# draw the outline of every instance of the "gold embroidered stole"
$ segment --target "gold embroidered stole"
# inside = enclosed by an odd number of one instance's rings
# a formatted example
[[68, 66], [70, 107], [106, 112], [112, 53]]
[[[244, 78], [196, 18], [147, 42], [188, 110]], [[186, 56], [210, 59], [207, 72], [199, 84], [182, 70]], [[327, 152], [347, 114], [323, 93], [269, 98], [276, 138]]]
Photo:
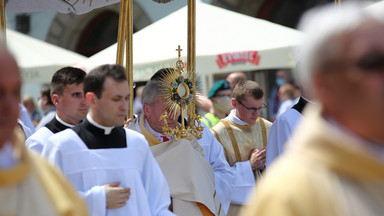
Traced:
[[[151, 148], [153, 146], [161, 143], [156, 137], [145, 128], [145, 118], [143, 114], [142, 116], [141, 114], [140, 119], [137, 119], [139, 124], [139, 128], [140, 128], [142, 134], [144, 135], [148, 142]], [[134, 129], [134, 124], [132, 124], [133, 126]]]
[[[44, 215], [64, 215], [68, 216], [79, 215], [87, 215], [86, 207], [84, 202], [70, 185], [56, 168], [49, 164], [46, 160], [35, 154], [29, 152], [24, 145], [23, 136], [15, 130], [15, 139], [12, 141], [15, 155], [19, 159], [19, 163], [10, 169], [0, 170], [0, 190], [8, 190], [9, 193], [17, 193], [17, 190], [25, 191], [27, 190], [30, 194], [26, 196], [25, 195], [19, 196], [15, 194], [16, 199], [21, 199], [15, 204], [19, 207], [16, 210], [17, 214], [24, 215], [28, 215], [32, 213]], [[31, 196], [39, 198], [36, 200], [29, 200]], [[12, 200], [10, 204], [12, 206]]]
[[[239, 162], [249, 160], [249, 157], [252, 152], [254, 148], [258, 148], [265, 147], [267, 143], [267, 131], [264, 120], [259, 117], [254, 125], [249, 125], [245, 126], [237, 125], [223, 118], [219, 123], [219, 124], [210, 129], [218, 140], [223, 146], [226, 156], [227, 160], [232, 167], [235, 162]], [[244, 137], [254, 137], [254, 141], [255, 143], [244, 143]], [[257, 127], [259, 127], [261, 136], [260, 138], [256, 137]], [[256, 179], [260, 177], [256, 170], [254, 173]], [[248, 139], [248, 141], [253, 139]], [[233, 131], [236, 130], [236, 132]]]

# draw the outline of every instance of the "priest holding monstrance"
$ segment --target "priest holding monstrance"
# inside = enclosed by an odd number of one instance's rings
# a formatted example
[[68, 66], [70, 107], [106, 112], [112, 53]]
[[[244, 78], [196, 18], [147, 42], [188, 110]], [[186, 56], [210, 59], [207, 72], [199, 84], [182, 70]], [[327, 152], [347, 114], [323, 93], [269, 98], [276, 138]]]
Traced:
[[[204, 156], [204, 149], [200, 146], [198, 141], [201, 137], [202, 128], [198, 121], [200, 117], [197, 113], [190, 121], [197, 121], [197, 126], [191, 126], [186, 124], [184, 116], [188, 109], [194, 109], [195, 105], [193, 99], [196, 88], [190, 77], [184, 73], [183, 69], [184, 65], [182, 61], [178, 60], [175, 68], [169, 68], [160, 70], [160, 72], [155, 74], [159, 78], [154, 78], [149, 81], [144, 89], [142, 94], [143, 114], [134, 120], [128, 127], [142, 133], [146, 138], [156, 159], [166, 178], [170, 189], [170, 193], [172, 201], [171, 209], [175, 214], [184, 216], [209, 215], [225, 215], [215, 189], [215, 177], [213, 169]], [[181, 114], [181, 120], [179, 124], [178, 120]]]

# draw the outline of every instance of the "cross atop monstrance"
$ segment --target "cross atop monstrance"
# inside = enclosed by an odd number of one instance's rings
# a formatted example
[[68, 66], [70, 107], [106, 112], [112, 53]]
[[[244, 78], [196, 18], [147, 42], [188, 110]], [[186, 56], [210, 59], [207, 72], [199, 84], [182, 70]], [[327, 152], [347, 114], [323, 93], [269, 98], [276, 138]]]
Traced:
[[181, 51], [183, 51], [180, 47], [180, 45], [178, 45], [178, 49], [175, 50], [178, 51], [178, 57], [180, 60], [181, 55]]
[[175, 50], [178, 51], [178, 59], [176, 63], [176, 68], [180, 71], [182, 71], [184, 67], [184, 64], [181, 59], [181, 54], [182, 48], [181, 50], [180, 45], [178, 45], [178, 49]]

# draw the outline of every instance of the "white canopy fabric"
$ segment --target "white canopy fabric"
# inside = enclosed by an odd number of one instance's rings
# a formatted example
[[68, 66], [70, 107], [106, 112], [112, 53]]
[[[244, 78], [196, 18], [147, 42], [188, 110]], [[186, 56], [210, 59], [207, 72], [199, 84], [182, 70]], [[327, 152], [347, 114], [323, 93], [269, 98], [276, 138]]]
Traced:
[[[196, 70], [199, 75], [224, 73], [235, 71], [244, 71], [279, 68], [292, 68], [295, 64], [292, 56], [293, 48], [298, 45], [302, 36], [302, 32], [263, 20], [244, 15], [200, 2], [196, 6]], [[182, 60], [186, 62], [187, 50], [187, 6], [133, 34], [133, 75], [134, 81], [146, 81], [160, 68], [174, 65], [178, 55], [176, 50], [179, 44], [182, 49]], [[101, 64], [116, 62], [117, 43], [92, 56], [80, 65], [90, 70]]]
[[384, 9], [384, 1], [381, 1], [374, 3], [366, 7], [364, 10], [378, 14], [382, 15], [382, 17], [384, 17], [384, 13], [383, 15]]
[[40, 40], [31, 37], [9, 29], [6, 30], [7, 36], [7, 46], [9, 50], [14, 56], [21, 70], [23, 81], [23, 83], [50, 83], [53, 73], [62, 67], [71, 65], [86, 60], [86, 57], [76, 53]]
[[121, 0], [91, 0], [87, 1], [83, 0], [84, 1], [79, 2], [79, 0], [8, 0], [5, 10], [11, 12], [16, 12], [20, 13], [25, 12], [37, 12], [47, 10], [55, 10], [61, 13], [67, 13], [84, 14], [98, 8], [102, 7], [119, 2]]

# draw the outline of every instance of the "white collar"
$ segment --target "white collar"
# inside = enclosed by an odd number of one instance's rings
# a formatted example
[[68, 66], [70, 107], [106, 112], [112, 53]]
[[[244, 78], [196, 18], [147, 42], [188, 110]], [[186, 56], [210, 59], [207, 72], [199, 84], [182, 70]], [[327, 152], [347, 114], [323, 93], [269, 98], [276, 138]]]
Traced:
[[65, 122], [61, 119], [59, 117], [57, 114], [57, 112], [55, 116], [58, 121], [62, 124], [66, 126], [71, 128], [75, 126], [75, 125], [70, 124]]
[[112, 129], [116, 128], [113, 126], [109, 127], [105, 126], [103, 126], [95, 122], [92, 118], [89, 113], [88, 113], [86, 117], [89, 122], [96, 127], [104, 130], [104, 134], [107, 135], [109, 135], [111, 133]]
[[[146, 118], [144, 116], [145, 121], [144, 125], [147, 130], [153, 135], [161, 142], [163, 142], [163, 138], [166, 136], [164, 135], [163, 134], [156, 131], [151, 128]], [[166, 137], [170, 140], [173, 138], [171, 137]]]
[[232, 109], [234, 110], [231, 110], [230, 114], [224, 119], [228, 119], [227, 120], [238, 125], [249, 125], [248, 123], [244, 121], [237, 117], [235, 112], [236, 110], [237, 109]]

